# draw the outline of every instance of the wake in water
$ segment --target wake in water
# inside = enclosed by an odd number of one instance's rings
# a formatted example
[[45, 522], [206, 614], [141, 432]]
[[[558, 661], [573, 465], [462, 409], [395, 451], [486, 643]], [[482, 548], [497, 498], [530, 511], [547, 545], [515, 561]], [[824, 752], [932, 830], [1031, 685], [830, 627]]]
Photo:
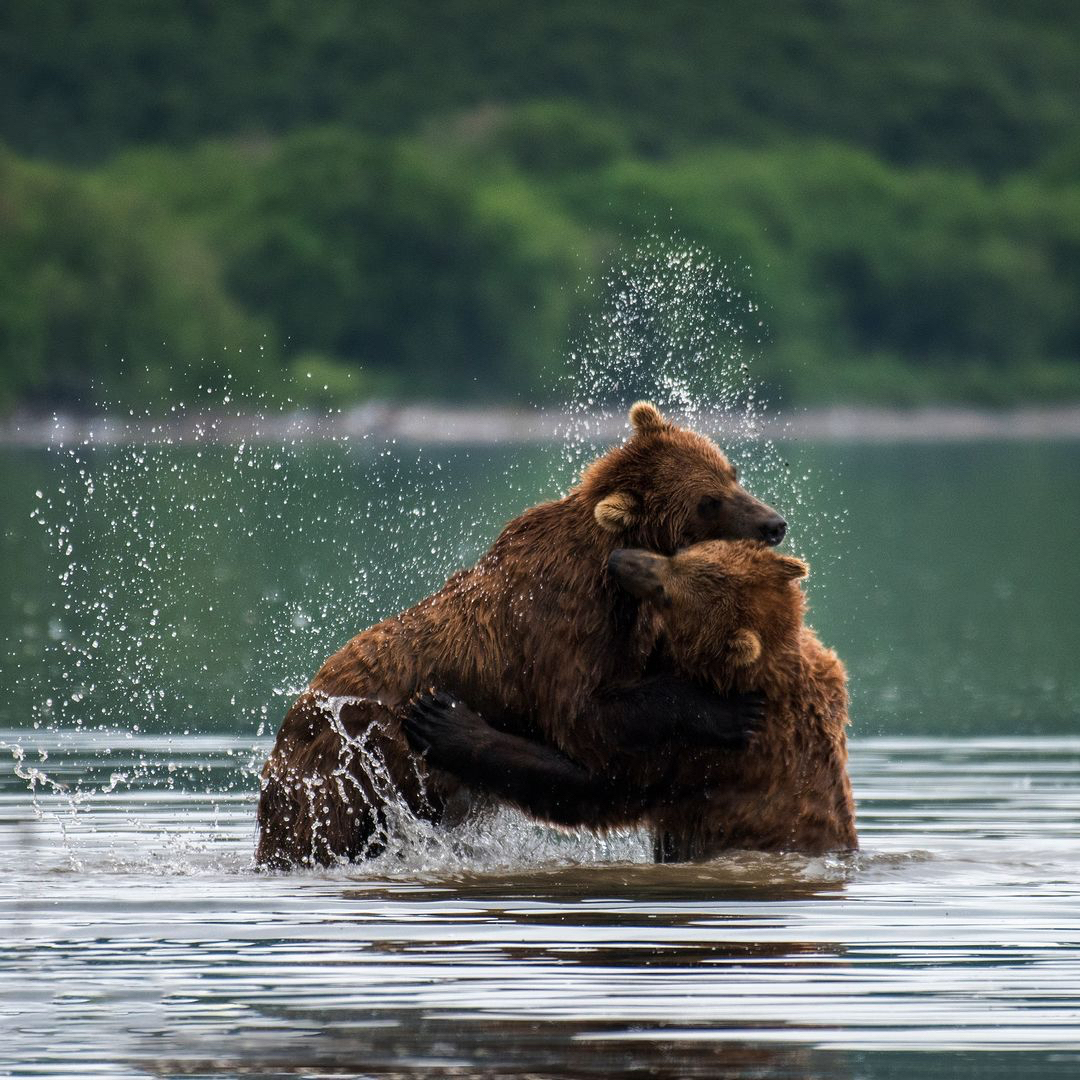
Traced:
[[[539, 499], [563, 491], [600, 448], [597, 434], [636, 397], [651, 397], [674, 420], [716, 436], [747, 476], [747, 484], [794, 516], [797, 548], [812, 557], [812, 538], [826, 523], [799, 516], [808, 477], [793, 477], [776, 445], [754, 438], [765, 407], [750, 376], [751, 354], [760, 326], [754, 303], [743, 296], [728, 273], [699, 249], [652, 240], [610, 270], [600, 289], [605, 300], [574, 349], [560, 391], [572, 420], [561, 447], [526, 466], [518, 453], [494, 454], [506, 493], [503, 504], [472, 482], [476, 459], [467, 451], [448, 457], [361, 441], [219, 444], [221, 418], [209, 417], [194, 437], [98, 448], [92, 441], [56, 449], [32, 514], [59, 564], [50, 597], [27, 618], [36, 629], [20, 662], [19, 693], [39, 735], [8, 739], [19, 778], [40, 806], [72, 823], [86, 807], [103, 808], [121, 795], [202, 791], [207, 773], [223, 769], [222, 798], [252, 798], [255, 777], [279, 718], [324, 657], [357, 630], [435, 590], [454, 569], [476, 560], [506, 518]], [[391, 849], [372, 866], [373, 872], [467, 865], [476, 868], [646, 860], [649, 846], [640, 833], [570, 838], [506, 811], [453, 832], [430, 827], [407, 811], [393, 815]], [[201, 732], [247, 732], [223, 762], [178, 765], [180, 746]], [[148, 736], [174, 738], [174, 756], [128, 750]], [[77, 776], [61, 765], [66, 749], [83, 755], [88, 734], [95, 749]], [[235, 392], [221, 402], [236, 409]]]

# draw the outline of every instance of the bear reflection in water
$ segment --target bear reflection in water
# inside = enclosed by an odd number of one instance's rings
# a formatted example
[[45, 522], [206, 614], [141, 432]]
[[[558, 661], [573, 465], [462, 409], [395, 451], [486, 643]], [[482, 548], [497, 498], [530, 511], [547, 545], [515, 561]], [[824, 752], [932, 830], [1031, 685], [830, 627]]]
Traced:
[[[723, 692], [676, 669], [661, 643], [665, 629], [654, 608], [614, 580], [607, 563], [616, 549], [639, 548], [666, 556], [704, 540], [743, 539], [777, 545], [787, 529], [782, 517], [740, 487], [733, 466], [709, 439], [669, 423], [647, 402], [631, 408], [632, 436], [587, 467], [578, 485], [564, 498], [529, 509], [509, 524], [476, 566], [453, 575], [438, 593], [358, 635], [327, 661], [286, 716], [262, 775], [257, 861], [265, 867], [324, 864], [374, 855], [384, 848], [396, 812], [452, 824], [487, 804], [499, 776], [513, 770], [522, 744], [556, 755], [592, 777], [605, 776], [614, 748], [639, 759], [672, 753], [739, 754], [762, 719], [762, 699], [756, 693]], [[484, 730], [517, 737], [509, 761], [492, 749], [486, 758], [494, 776], [472, 774], [468, 783], [411, 750], [402, 727], [406, 708], [413, 697], [431, 687], [466, 702], [484, 719]], [[588, 825], [603, 828], [642, 820], [669, 794], [651, 786], [620, 790], [600, 782], [601, 800], [590, 797]]]

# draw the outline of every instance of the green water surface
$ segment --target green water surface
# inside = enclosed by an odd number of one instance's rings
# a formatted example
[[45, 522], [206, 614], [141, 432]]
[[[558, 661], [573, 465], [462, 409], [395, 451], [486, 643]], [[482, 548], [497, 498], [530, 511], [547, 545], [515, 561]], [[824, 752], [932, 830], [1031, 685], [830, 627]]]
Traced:
[[[508, 517], [566, 487], [575, 471], [558, 448], [434, 449], [326, 443], [295, 446], [165, 446], [0, 452], [0, 542], [5, 569], [0, 621], [5, 657], [0, 683], [0, 726], [104, 724], [162, 731], [251, 733], [274, 729], [289, 696], [342, 641], [379, 618], [416, 601], [482, 552]], [[1080, 445], [1069, 441], [892, 445], [833, 444], [742, 447], [749, 486], [789, 516], [789, 547], [811, 559], [811, 622], [849, 664], [855, 734], [1066, 734], [1078, 729], [1080, 708], [1080, 566], [1068, 538], [1080, 528]]]

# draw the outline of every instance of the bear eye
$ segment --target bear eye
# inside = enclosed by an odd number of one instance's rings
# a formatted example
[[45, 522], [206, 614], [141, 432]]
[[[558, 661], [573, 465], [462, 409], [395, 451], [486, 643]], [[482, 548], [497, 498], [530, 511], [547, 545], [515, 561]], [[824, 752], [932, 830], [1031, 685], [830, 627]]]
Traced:
[[715, 511], [722, 505], [724, 501], [723, 497], [714, 495], [707, 495], [701, 498], [699, 505], [699, 511], [703, 513], [707, 513]]

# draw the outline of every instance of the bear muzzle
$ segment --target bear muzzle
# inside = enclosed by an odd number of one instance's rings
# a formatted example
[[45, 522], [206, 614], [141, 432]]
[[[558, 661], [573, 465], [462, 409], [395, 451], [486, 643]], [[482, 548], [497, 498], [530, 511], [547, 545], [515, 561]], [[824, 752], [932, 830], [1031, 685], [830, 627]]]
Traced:
[[787, 529], [787, 523], [779, 514], [775, 514], [759, 526], [762, 541], [772, 546], [778, 546], [785, 537]]
[[741, 489], [724, 497], [704, 497], [699, 505], [698, 513], [705, 539], [724, 540], [754, 540], [773, 546], [780, 544], [786, 535], [787, 521], [771, 507]]

